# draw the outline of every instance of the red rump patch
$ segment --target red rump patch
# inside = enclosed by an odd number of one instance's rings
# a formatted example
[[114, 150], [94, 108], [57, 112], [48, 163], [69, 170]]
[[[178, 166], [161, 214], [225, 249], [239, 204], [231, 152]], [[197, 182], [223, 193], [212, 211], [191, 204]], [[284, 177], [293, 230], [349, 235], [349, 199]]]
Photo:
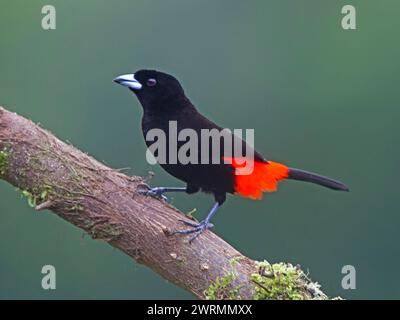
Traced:
[[[262, 198], [263, 192], [273, 192], [277, 190], [277, 186], [279, 181], [287, 178], [289, 173], [288, 167], [282, 164], [270, 161], [266, 162], [262, 162], [254, 161], [254, 168], [251, 174], [243, 175], [235, 174], [235, 191], [242, 196], [258, 200]], [[224, 160], [231, 162], [234, 168], [243, 168], [246, 164], [243, 160], [243, 158], [232, 158], [224, 157]]]

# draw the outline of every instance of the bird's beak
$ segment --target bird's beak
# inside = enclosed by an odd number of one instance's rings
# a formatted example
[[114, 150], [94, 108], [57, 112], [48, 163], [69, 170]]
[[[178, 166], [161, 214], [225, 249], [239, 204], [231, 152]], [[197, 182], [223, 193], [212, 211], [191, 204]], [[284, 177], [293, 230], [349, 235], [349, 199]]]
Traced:
[[119, 84], [127, 87], [134, 90], [139, 90], [142, 88], [142, 84], [135, 79], [134, 74], [127, 74], [123, 75], [116, 77], [113, 81]]

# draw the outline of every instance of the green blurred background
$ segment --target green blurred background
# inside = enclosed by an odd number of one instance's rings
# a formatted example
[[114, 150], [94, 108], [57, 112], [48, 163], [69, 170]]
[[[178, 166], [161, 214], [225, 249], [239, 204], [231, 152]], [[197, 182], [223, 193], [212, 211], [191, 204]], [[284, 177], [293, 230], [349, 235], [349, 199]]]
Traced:
[[[260, 203], [232, 196], [214, 220], [215, 231], [243, 253], [255, 259], [267, 259], [271, 262], [288, 261], [302, 265], [330, 296], [340, 295], [346, 298], [400, 298], [399, 195], [399, 135], [400, 1], [374, 1], [266, 0], [252, 1], [130, 1], [126, 0], [42, 1], [0, 0], [0, 104], [40, 123], [57, 135], [115, 168], [132, 167], [127, 173], [146, 175], [149, 170], [154, 171], [153, 185], [178, 185], [177, 181], [158, 168], [148, 165], [145, 159], [145, 148], [140, 129], [141, 107], [128, 90], [111, 82], [115, 76], [142, 68], [154, 68], [174, 74], [180, 79], [188, 95], [201, 111], [222, 125], [232, 128], [255, 128], [257, 147], [267, 158], [334, 177], [348, 183], [351, 193], [339, 193], [307, 184], [283, 182], [278, 193], [267, 195]], [[0, 298], [137, 298], [186, 299], [192, 296], [162, 279], [156, 274], [104, 243], [92, 240], [81, 231], [49, 212], [36, 214], [12, 187], [0, 180]], [[174, 204], [183, 210], [197, 209], [196, 217], [202, 218], [212, 203], [211, 197], [204, 195], [175, 195]], [[41, 290], [41, 267], [46, 264], [55, 265], [57, 272], [57, 289], [52, 291]], [[346, 31], [341, 28], [341, 7], [351, 3], [357, 8], [357, 30]], [[57, 30], [45, 31], [41, 28], [41, 7], [46, 4], [53, 4], [57, 11]], [[341, 286], [341, 267], [353, 264], [357, 271], [357, 289], [344, 291]]]

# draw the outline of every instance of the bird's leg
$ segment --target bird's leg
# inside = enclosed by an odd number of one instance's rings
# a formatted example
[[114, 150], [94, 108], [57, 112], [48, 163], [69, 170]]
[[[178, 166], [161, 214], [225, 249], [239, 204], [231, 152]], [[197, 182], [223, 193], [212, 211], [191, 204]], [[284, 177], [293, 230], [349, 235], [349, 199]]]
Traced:
[[183, 220], [179, 220], [183, 223], [191, 227], [191, 229], [185, 230], [177, 230], [172, 233], [175, 234], [181, 234], [183, 235], [192, 234], [194, 235], [190, 238], [189, 243], [191, 242], [199, 236], [205, 230], [213, 227], [213, 224], [209, 222], [213, 216], [214, 216], [221, 204], [218, 202], [216, 202], [208, 214], [206, 218], [197, 224], [190, 222], [189, 222]]
[[165, 193], [170, 192], [186, 192], [186, 187], [154, 187], [152, 188], [151, 188], [146, 192], [150, 195], [160, 196]]
[[167, 197], [163, 195], [165, 194], [163, 193], [170, 192], [186, 192], [188, 188], [184, 187], [152, 187], [154, 188], [148, 187], [146, 184], [146, 189], [144, 190], [139, 190], [138, 192], [148, 196], [159, 197], [164, 198], [162, 199], [167, 200]]

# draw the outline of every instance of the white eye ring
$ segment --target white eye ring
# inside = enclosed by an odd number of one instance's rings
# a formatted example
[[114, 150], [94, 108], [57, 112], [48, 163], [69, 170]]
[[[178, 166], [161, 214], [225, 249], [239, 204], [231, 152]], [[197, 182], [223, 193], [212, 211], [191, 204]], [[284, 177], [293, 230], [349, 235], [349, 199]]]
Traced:
[[156, 85], [157, 83], [156, 79], [152, 78], [149, 78], [146, 83], [148, 85], [146, 86], [152, 87]]

